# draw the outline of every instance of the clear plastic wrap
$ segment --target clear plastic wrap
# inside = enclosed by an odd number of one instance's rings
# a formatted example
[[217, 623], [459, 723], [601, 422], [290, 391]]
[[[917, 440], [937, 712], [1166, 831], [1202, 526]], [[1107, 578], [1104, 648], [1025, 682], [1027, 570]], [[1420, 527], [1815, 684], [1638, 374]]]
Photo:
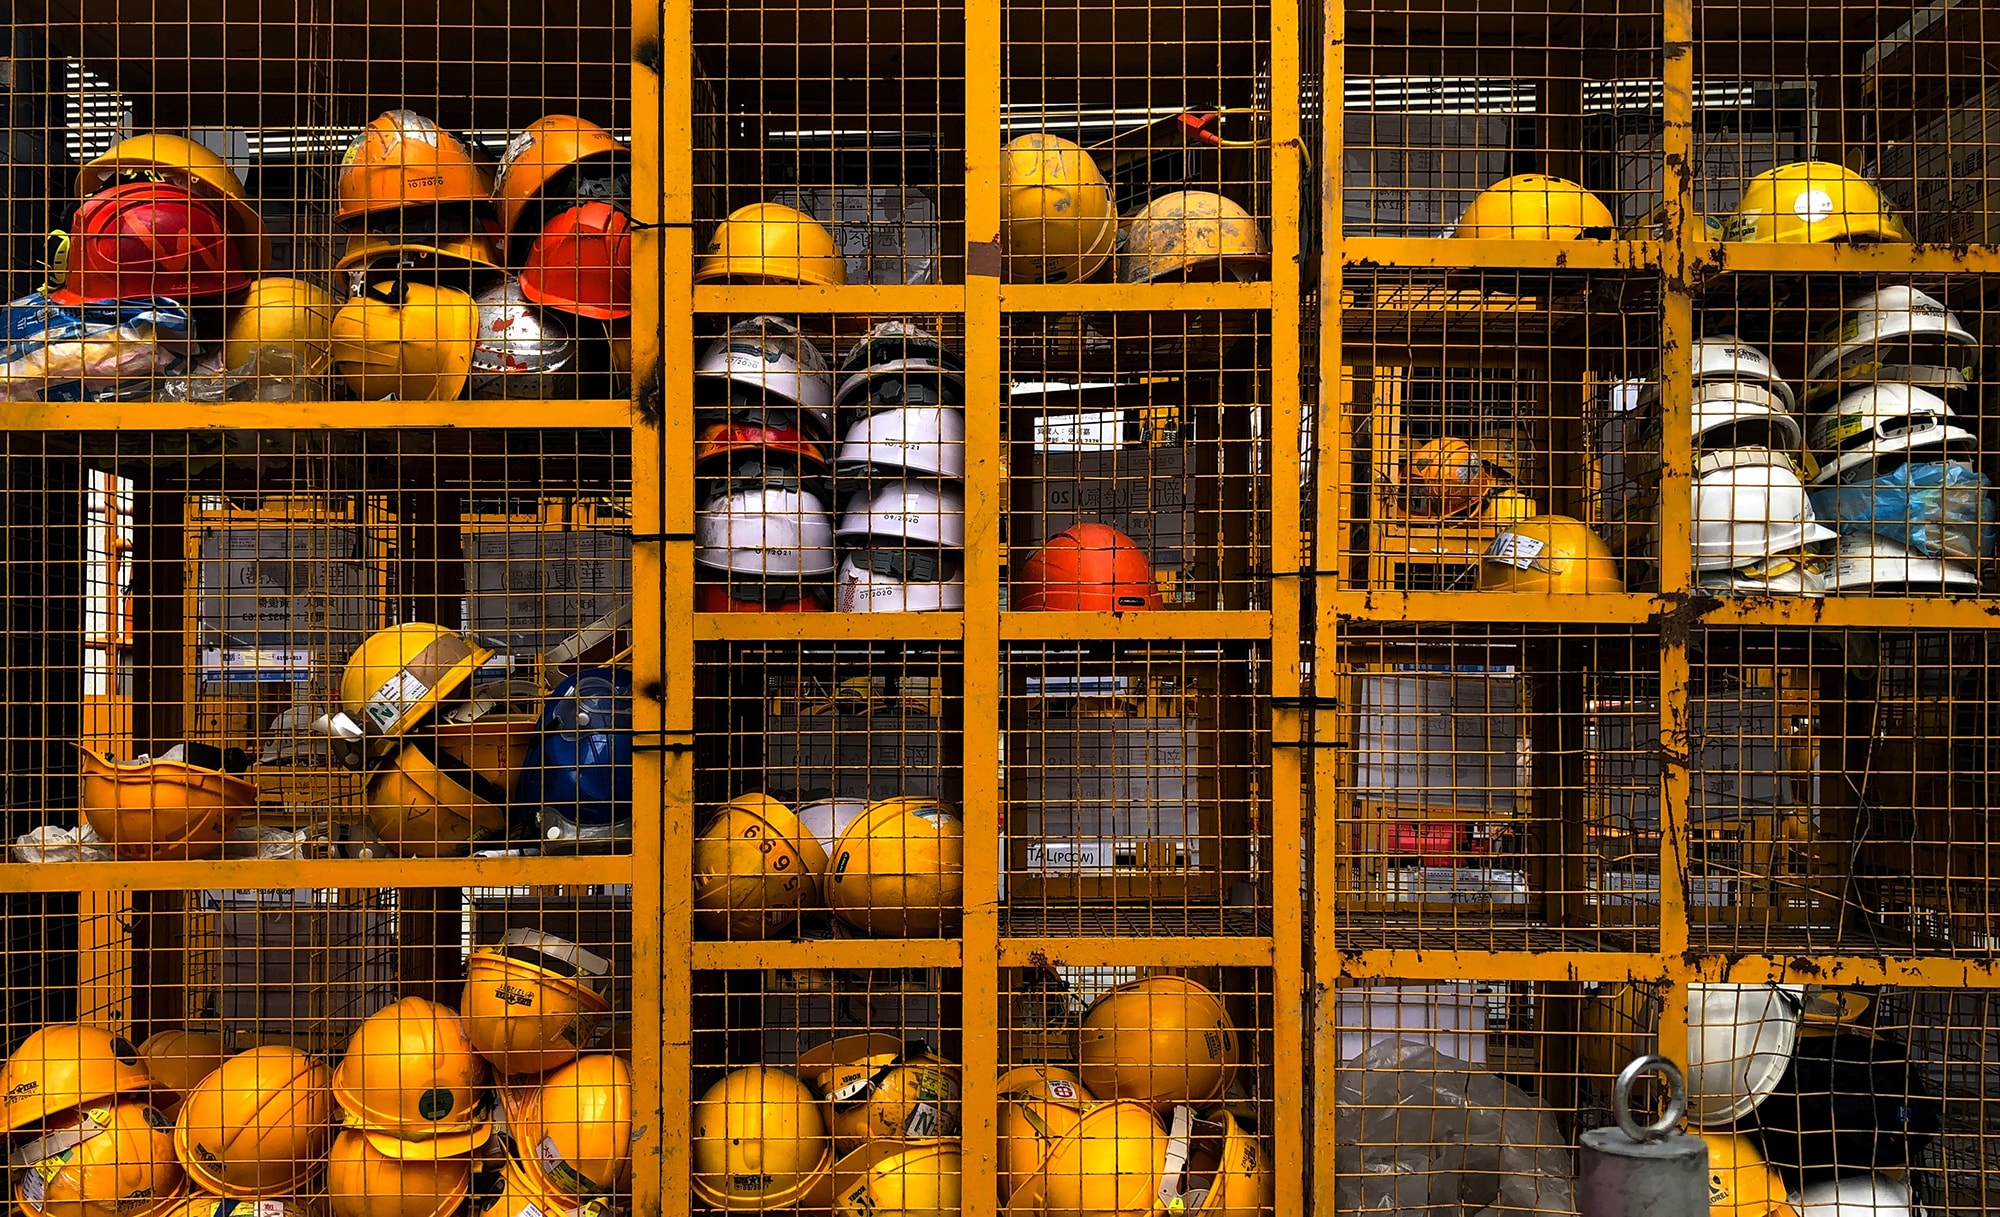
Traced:
[[1400, 1217], [1499, 1217], [1506, 1214], [1572, 1214], [1573, 1158], [1555, 1113], [1519, 1088], [1468, 1063], [1440, 1054], [1423, 1040], [1382, 1040], [1341, 1068], [1336, 1084], [1336, 1212]]

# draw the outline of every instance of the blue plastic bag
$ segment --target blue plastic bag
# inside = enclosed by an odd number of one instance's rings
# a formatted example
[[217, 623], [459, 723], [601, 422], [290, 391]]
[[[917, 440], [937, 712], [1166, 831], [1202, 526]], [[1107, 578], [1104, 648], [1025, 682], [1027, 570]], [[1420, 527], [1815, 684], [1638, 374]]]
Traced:
[[85, 305], [56, 304], [38, 291], [0, 307], [0, 401], [106, 401], [151, 397], [159, 379], [182, 373], [191, 357], [189, 314], [179, 302], [166, 299], [119, 301]]
[[1989, 479], [1964, 461], [1910, 461], [1876, 476], [1811, 489], [1810, 500], [1816, 515], [1846, 536], [1872, 533], [1904, 545], [1914, 552], [1932, 558], [1967, 558], [1992, 556], [1996, 539], [1996, 516]]

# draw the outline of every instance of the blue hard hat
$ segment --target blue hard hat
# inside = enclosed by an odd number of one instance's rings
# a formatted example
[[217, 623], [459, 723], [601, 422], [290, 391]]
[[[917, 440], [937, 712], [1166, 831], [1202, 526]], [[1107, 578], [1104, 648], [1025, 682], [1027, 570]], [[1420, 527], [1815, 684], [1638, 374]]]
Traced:
[[622, 824], [630, 821], [632, 794], [632, 722], [630, 673], [622, 668], [595, 668], [565, 679], [544, 701], [535, 741], [526, 759], [515, 800], [582, 827]]

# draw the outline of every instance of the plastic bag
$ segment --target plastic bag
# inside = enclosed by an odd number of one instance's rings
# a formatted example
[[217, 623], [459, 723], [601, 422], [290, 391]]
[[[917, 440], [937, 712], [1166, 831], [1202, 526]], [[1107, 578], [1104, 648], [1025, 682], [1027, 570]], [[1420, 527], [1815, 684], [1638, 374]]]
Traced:
[[27, 863], [46, 862], [107, 861], [114, 857], [113, 852], [88, 824], [72, 830], [47, 824], [17, 838], [11, 848], [15, 861]]
[[223, 368], [215, 355], [194, 368], [188, 377], [162, 382], [156, 399], [164, 401], [219, 402], [265, 401], [270, 402], [318, 401], [331, 399], [331, 383], [323, 376], [310, 376], [299, 366], [295, 350], [278, 344], [256, 347], [247, 359], [235, 368]]
[[1872, 533], [1904, 545], [1916, 553], [1935, 558], [1973, 558], [1993, 555], [1996, 537], [1996, 517], [1987, 477], [1967, 463], [1955, 461], [1910, 461], [1878, 476], [1810, 490], [1810, 497], [1816, 516], [1833, 524], [1843, 536]]
[[168, 299], [124, 301], [75, 306], [58, 305], [37, 291], [8, 304], [0, 315], [0, 401], [113, 401], [154, 397], [159, 377], [180, 374], [189, 360], [189, 314], [179, 303]]
[[1566, 1139], [1554, 1113], [1520, 1089], [1471, 1064], [1440, 1054], [1425, 1041], [1392, 1038], [1378, 1042], [1337, 1071], [1335, 1111], [1336, 1211], [1382, 1217], [1488, 1217], [1572, 1213], [1573, 1166]]

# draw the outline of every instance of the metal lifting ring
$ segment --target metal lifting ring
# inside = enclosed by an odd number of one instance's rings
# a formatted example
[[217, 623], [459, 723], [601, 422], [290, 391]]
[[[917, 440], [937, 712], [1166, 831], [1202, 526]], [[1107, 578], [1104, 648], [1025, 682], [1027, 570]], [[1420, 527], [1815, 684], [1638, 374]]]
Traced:
[[[1686, 1112], [1687, 1094], [1684, 1076], [1673, 1062], [1659, 1055], [1647, 1055], [1633, 1060], [1621, 1071], [1614, 1086], [1613, 1113], [1619, 1128], [1635, 1142], [1652, 1142], [1660, 1140], [1680, 1122]], [[1651, 1073], [1658, 1073], [1668, 1084], [1668, 1099], [1664, 1113], [1650, 1125], [1640, 1125], [1632, 1116], [1632, 1090], [1638, 1079]]]

